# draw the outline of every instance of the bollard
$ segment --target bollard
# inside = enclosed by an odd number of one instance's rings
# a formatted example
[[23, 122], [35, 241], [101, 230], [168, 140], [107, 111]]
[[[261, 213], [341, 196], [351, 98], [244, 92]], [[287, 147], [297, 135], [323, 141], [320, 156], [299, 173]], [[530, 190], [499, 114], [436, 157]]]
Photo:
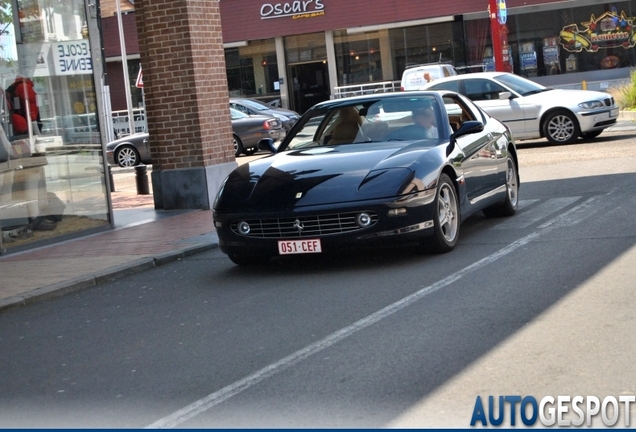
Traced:
[[144, 165], [139, 165], [134, 167], [136, 173], [135, 177], [137, 192], [138, 195], [142, 195], [149, 194], [149, 185], [147, 173], [147, 167]]
[[109, 164], [107, 168], [108, 169], [108, 173], [110, 184], [110, 188], [111, 192], [115, 192], [116, 191], [115, 189], [114, 178], [112, 172], [111, 166]]

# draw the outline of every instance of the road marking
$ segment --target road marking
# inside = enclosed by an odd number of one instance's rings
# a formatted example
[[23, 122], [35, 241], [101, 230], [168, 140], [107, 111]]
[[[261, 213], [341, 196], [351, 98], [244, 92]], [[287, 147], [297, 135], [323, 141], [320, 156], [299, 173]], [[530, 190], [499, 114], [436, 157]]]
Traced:
[[598, 197], [592, 197], [562, 214], [544, 223], [532, 233], [514, 242], [494, 253], [432, 284], [422, 288], [416, 292], [354, 323], [335, 332], [321, 340], [314, 343], [231, 384], [196, 401], [153, 423], [145, 428], [173, 428], [216, 406], [234, 396], [287, 369], [305, 359], [384, 319], [429, 295], [494, 262], [526, 245], [539, 236], [561, 226], [560, 221], [566, 221], [570, 224], [576, 216], [586, 217], [589, 213], [589, 207]]
[[519, 214], [513, 218], [510, 218], [494, 227], [496, 229], [518, 229], [525, 228], [536, 223], [581, 199], [580, 195], [575, 197], [552, 198], [524, 212]]

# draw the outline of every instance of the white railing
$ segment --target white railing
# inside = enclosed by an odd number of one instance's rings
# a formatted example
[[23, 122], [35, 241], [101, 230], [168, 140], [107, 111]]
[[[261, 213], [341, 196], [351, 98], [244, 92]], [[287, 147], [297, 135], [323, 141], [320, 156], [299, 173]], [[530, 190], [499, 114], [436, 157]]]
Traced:
[[[128, 110], [123, 110], [121, 111], [113, 111], [112, 114], [113, 127], [116, 137], [122, 137], [131, 134], [130, 128]], [[147, 125], [145, 113], [145, 108], [138, 108], [133, 110], [133, 119], [134, 133], [147, 131]]]
[[362, 84], [339, 86], [334, 88], [334, 93], [333, 98], [336, 99], [349, 96], [357, 96], [367, 94], [399, 91], [401, 82], [399, 81], [385, 81], [385, 82]]

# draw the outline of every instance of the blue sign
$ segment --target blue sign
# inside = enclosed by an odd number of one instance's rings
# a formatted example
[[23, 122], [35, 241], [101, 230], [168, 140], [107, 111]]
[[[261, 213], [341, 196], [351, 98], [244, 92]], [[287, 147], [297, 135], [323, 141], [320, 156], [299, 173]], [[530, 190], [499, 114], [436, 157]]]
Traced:
[[507, 16], [506, 5], [505, 0], [497, 0], [497, 14], [498, 22], [502, 25], [506, 24], [507, 20]]

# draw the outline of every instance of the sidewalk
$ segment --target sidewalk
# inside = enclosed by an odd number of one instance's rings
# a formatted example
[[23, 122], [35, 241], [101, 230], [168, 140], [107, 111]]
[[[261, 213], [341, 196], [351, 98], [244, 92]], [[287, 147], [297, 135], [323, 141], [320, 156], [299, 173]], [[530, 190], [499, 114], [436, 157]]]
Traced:
[[[112, 195], [115, 218], [115, 229], [49, 246], [37, 248], [33, 250], [0, 256], [0, 272], [2, 279], [0, 290], [0, 312], [6, 309], [43, 300], [95, 285], [112, 278], [134, 273], [218, 246], [218, 239], [216, 235], [210, 210], [174, 211], [155, 211], [152, 195], [137, 195], [134, 187], [125, 184], [123, 188], [118, 185]], [[636, 130], [636, 113], [620, 114], [618, 123], [608, 128], [606, 132], [616, 132]]]
[[218, 242], [213, 223], [211, 210], [155, 211], [152, 195], [137, 195], [134, 189], [124, 187], [112, 193], [115, 228], [107, 231], [31, 250], [0, 256], [0, 273], [2, 277], [0, 288], [0, 312], [6, 309], [43, 300], [95, 285], [112, 278], [138, 272], [156, 266], [193, 254], [216, 247]]

